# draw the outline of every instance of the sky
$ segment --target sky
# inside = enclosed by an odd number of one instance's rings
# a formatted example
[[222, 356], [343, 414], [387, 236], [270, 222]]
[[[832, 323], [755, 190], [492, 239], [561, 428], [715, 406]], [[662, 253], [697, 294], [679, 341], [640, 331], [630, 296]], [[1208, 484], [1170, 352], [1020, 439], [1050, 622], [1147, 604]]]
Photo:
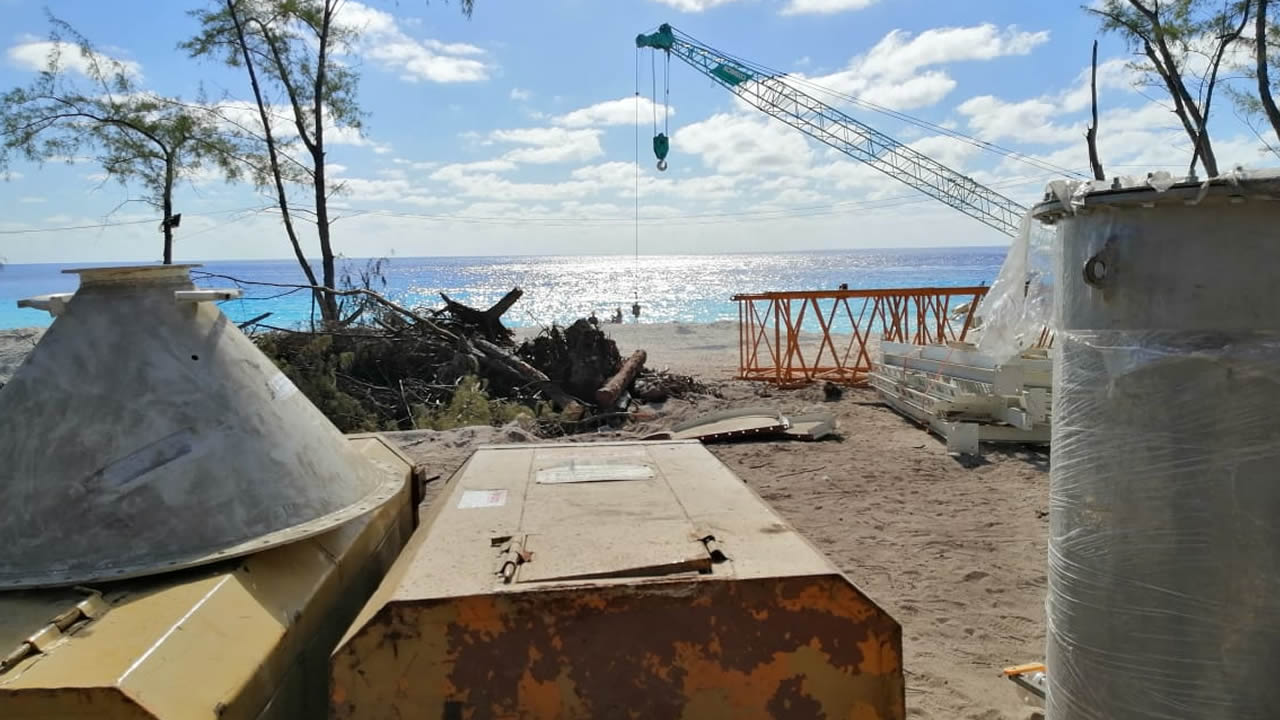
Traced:
[[[444, 0], [345, 0], [339, 17], [362, 37], [340, 60], [359, 71], [364, 130], [331, 130], [327, 167], [343, 188], [333, 201], [335, 250], [346, 257], [468, 255], [710, 253], [1005, 244], [1008, 237], [755, 110], [677, 59], [666, 60], [635, 48], [635, 36], [666, 22], [720, 51], [780, 70], [860, 102], [824, 93], [823, 98], [858, 120], [1029, 207], [1048, 181], [1089, 169], [1083, 136], [1089, 117], [1088, 67], [1098, 22], [1070, 0], [477, 0], [472, 19]], [[196, 0], [86, 2], [82, 0], [0, 0], [0, 89], [28, 84], [49, 53], [47, 9], [90, 38], [102, 54], [124, 61], [144, 87], [169, 96], [251, 98], [244, 71], [189, 57], [176, 46], [194, 33]], [[0, 258], [9, 263], [156, 261], [162, 251], [157, 212], [135, 201], [140, 190], [105, 181], [91, 156], [37, 165], [16, 160], [0, 185]], [[1139, 175], [1159, 168], [1185, 174], [1191, 146], [1157, 90], [1142, 86], [1121, 39], [1102, 35], [1099, 50], [1100, 153], [1109, 175]], [[282, 258], [292, 255], [269, 195], [206, 170], [177, 189], [174, 208], [184, 215], [174, 248], [178, 261]], [[1257, 136], [1220, 95], [1213, 127], [1221, 167], [1276, 165]], [[672, 138], [667, 172], [657, 171], [651, 147], [655, 117]], [[310, 255], [317, 248], [313, 227], [302, 236]]]

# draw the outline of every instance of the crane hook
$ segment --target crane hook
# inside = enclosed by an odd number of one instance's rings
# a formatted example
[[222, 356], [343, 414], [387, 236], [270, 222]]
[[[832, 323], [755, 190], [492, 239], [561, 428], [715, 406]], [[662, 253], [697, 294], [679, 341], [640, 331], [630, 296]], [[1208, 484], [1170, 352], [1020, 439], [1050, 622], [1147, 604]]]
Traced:
[[653, 140], [653, 147], [657, 161], [657, 169], [664, 172], [667, 168], [667, 163], [665, 159], [669, 151], [669, 139], [665, 133], [658, 133]]

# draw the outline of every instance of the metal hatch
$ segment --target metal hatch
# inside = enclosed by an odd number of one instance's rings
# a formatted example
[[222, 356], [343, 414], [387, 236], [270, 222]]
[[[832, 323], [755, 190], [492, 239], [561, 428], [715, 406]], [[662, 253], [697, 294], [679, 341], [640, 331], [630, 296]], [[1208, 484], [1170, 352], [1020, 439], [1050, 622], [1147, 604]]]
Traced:
[[397, 562], [331, 656], [330, 717], [354, 720], [403, 717], [549, 718], [658, 717], [734, 718], [829, 717], [901, 720], [905, 717], [901, 628], [700, 443], [681, 442], [480, 447], [453, 477]]
[[534, 451], [519, 524], [500, 557], [499, 581], [521, 583], [597, 580], [711, 573], [713, 565], [727, 558], [717, 547], [715, 556], [704, 539], [710, 536], [696, 526], [644, 446], [612, 446], [595, 448], [585, 456], [581, 447], [538, 448]]

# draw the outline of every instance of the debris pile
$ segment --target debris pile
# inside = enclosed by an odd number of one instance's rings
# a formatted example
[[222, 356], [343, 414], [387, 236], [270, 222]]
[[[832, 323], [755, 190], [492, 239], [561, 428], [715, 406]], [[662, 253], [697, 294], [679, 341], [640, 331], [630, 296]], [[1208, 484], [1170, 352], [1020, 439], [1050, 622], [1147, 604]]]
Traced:
[[626, 421], [636, 400], [657, 401], [710, 391], [694, 378], [644, 369], [646, 354], [640, 350], [624, 360], [613, 341], [594, 324], [583, 318], [566, 327], [553, 326], [518, 345], [500, 318], [523, 294], [517, 287], [487, 311], [471, 308], [442, 294], [443, 309], [404, 308], [372, 292], [361, 292], [348, 316], [359, 320], [344, 327], [308, 332], [269, 327], [253, 334], [256, 343], [335, 424], [345, 432], [380, 430], [447, 429], [470, 425], [500, 425], [516, 421], [541, 435], [556, 436]]

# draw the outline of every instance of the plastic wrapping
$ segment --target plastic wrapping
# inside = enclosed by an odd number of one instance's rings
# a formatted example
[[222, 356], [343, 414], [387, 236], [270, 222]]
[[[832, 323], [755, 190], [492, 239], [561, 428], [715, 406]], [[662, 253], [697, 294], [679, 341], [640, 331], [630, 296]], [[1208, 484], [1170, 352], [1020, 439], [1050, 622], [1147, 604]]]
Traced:
[[1268, 332], [1059, 331], [1055, 377], [1048, 604], [1049, 719], [1243, 719], [1280, 717], [1280, 684], [1272, 678], [1280, 658], [1280, 421], [1280, 334]]
[[977, 312], [980, 334], [977, 344], [979, 351], [1002, 363], [1035, 345], [1050, 322], [1053, 304], [1053, 287], [1054, 229], [1028, 217], [1023, 218], [1020, 229], [990, 290], [983, 300]]

